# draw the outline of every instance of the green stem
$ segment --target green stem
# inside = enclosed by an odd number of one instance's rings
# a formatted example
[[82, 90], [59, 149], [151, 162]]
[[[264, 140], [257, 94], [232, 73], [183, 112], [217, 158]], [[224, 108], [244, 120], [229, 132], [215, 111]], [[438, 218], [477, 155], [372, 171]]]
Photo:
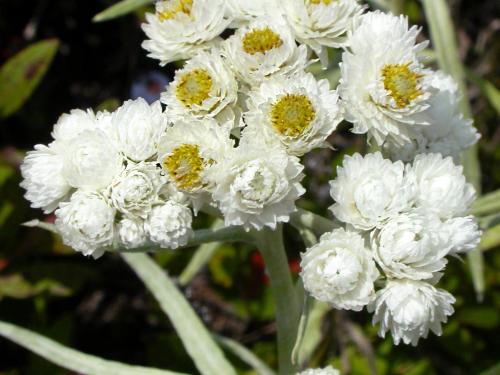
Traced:
[[282, 226], [280, 226], [274, 231], [266, 228], [258, 232], [254, 232], [256, 243], [259, 247], [264, 259], [270, 280], [272, 292], [275, 302], [278, 343], [279, 375], [290, 375], [295, 373], [298, 369], [292, 363], [291, 357], [293, 348], [297, 333], [300, 311], [298, 298], [293, 283], [283, 242]]
[[334, 229], [341, 226], [335, 222], [306, 210], [300, 208], [295, 212], [290, 215], [290, 224], [300, 231], [300, 230], [305, 229], [311, 230], [313, 232], [318, 236], [326, 232], [332, 231]]

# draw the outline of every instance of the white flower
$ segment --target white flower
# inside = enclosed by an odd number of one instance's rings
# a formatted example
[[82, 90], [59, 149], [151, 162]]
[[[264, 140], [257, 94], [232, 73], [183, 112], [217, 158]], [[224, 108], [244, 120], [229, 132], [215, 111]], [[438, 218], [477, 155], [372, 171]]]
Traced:
[[293, 36], [287, 24], [280, 16], [276, 15], [273, 19], [267, 18], [259, 18], [242, 28], [236, 30], [235, 34], [225, 41], [223, 51], [230, 65], [240, 79], [251, 86], [256, 86], [261, 84], [263, 80], [275, 74], [287, 75], [304, 69], [307, 63], [307, 46], [297, 46]]
[[79, 191], [73, 194], [69, 202], [61, 202], [59, 208], [55, 211], [56, 219], [55, 224], [65, 244], [82, 253], [87, 256], [91, 255], [96, 258], [102, 255], [105, 248], [112, 245], [114, 237], [114, 227], [115, 211], [100, 194]]
[[464, 253], [471, 251], [477, 248], [481, 239], [482, 231], [479, 229], [477, 221], [474, 216], [468, 216], [464, 217], [458, 217], [447, 220], [444, 224], [449, 232], [450, 239], [452, 247], [451, 254]]
[[125, 248], [130, 249], [137, 248], [146, 245], [148, 242], [148, 238], [145, 231], [144, 226], [144, 221], [140, 219], [123, 218], [117, 225], [117, 231], [119, 240], [121, 245], [125, 246]]
[[402, 16], [398, 17], [378, 12], [371, 12], [361, 16], [362, 22], [350, 38], [348, 50], [342, 54], [341, 77], [338, 90], [346, 109], [346, 120], [353, 123], [353, 132], [359, 134], [366, 133], [380, 145], [387, 140], [399, 145], [410, 142], [410, 137], [414, 134], [413, 125], [418, 124], [428, 124], [417, 115], [428, 108], [432, 90], [428, 82], [429, 73], [418, 60], [417, 53], [423, 49], [427, 43], [415, 44], [419, 30], [415, 26], [408, 30], [408, 19]]
[[232, 16], [233, 20], [230, 26], [232, 28], [236, 28], [241, 27], [257, 18], [270, 15], [271, 14], [276, 14], [279, 10], [276, 0], [254, 0], [250, 1], [246, 0], [226, 0]]
[[338, 94], [329, 88], [329, 83], [326, 79], [317, 81], [311, 73], [302, 73], [288, 77], [278, 76], [265, 82], [260, 86], [248, 94], [249, 98], [247, 102], [249, 109], [245, 116], [245, 121], [248, 125], [244, 132], [251, 133], [250, 137], [262, 138], [266, 141], [277, 141], [284, 145], [289, 154], [300, 156], [314, 148], [327, 146], [326, 139], [336, 128], [342, 118], [338, 103]]
[[162, 205], [155, 206], [152, 210], [144, 225], [145, 229], [149, 236], [150, 240], [158, 244], [164, 248], [173, 249], [186, 245], [193, 233], [191, 226], [192, 222], [192, 214], [190, 209], [186, 206], [173, 201], [169, 201]]
[[66, 197], [70, 190], [70, 186], [62, 175], [63, 159], [52, 146], [36, 145], [34, 151], [28, 152], [20, 168], [23, 179], [20, 186], [26, 190], [25, 198], [31, 202], [31, 207], [36, 208], [42, 208], [45, 213], [50, 213], [57, 207], [58, 203]]
[[[215, 120], [207, 118], [203, 120], [191, 119], [187, 121], [180, 120], [167, 130], [160, 141], [158, 161], [162, 166], [172, 183], [181, 191], [189, 194], [194, 200], [195, 210], [200, 206], [203, 200], [203, 193], [209, 191], [210, 187], [206, 176], [207, 172], [230, 153], [233, 147], [233, 142], [230, 138], [228, 132], [217, 124]], [[201, 198], [200, 202], [195, 198]]]
[[406, 278], [415, 280], [432, 279], [435, 273], [442, 270], [447, 263], [446, 257], [451, 249], [449, 232], [436, 216], [411, 213], [409, 214], [402, 214], [391, 219], [380, 229], [371, 233], [371, 244], [375, 260], [389, 277], [396, 278]]
[[397, 346], [401, 340], [406, 344], [417, 345], [420, 337], [426, 338], [430, 329], [438, 336], [442, 334], [441, 323], [447, 322], [447, 317], [453, 314], [454, 310], [452, 305], [456, 300], [451, 294], [441, 289], [437, 289], [430, 284], [422, 281], [402, 280], [390, 280], [385, 288], [377, 292], [377, 299], [368, 307], [370, 311], [374, 311], [373, 324], [380, 323], [379, 334], [383, 338], [389, 329]]
[[107, 187], [111, 182], [123, 169], [123, 158], [115, 146], [106, 133], [98, 128], [91, 130], [84, 130], [76, 137], [62, 143], [57, 143], [57, 147], [61, 149], [61, 153], [64, 160], [63, 175], [68, 182], [72, 187], [90, 190], [98, 190]]
[[162, 66], [170, 62], [191, 58], [199, 51], [208, 49], [220, 42], [219, 35], [227, 28], [231, 21], [227, 14], [228, 10], [225, 0], [166, 0], [156, 2], [156, 14], [146, 13], [147, 22], [141, 26], [149, 39], [143, 42], [142, 47], [149, 52], [148, 56], [159, 60]]
[[113, 129], [113, 136], [120, 151], [127, 157], [136, 162], [148, 160], [156, 155], [158, 142], [167, 127], [168, 123], [166, 115], [163, 113], [161, 105], [158, 101], [150, 106], [144, 99], [140, 98], [139, 99], [126, 101], [112, 116]]
[[288, 222], [290, 213], [296, 210], [295, 202], [305, 191], [300, 184], [303, 167], [297, 158], [289, 155], [283, 149], [267, 147], [262, 144], [249, 142], [242, 138], [239, 147], [235, 149], [209, 171], [209, 178], [213, 185], [212, 195], [224, 216], [226, 226], [241, 225], [247, 230], [254, 228], [258, 230], [266, 226], [274, 229], [279, 222]]
[[416, 132], [410, 144], [400, 147], [389, 142], [385, 146], [394, 158], [405, 161], [412, 161], [415, 156], [420, 153], [440, 153], [444, 156], [451, 156], [458, 165], [460, 158], [460, 154], [465, 150], [475, 144], [480, 137], [476, 129], [474, 128], [472, 120], [464, 118], [459, 107], [459, 97], [457, 85], [451, 77], [441, 72], [437, 72], [431, 75], [430, 84], [435, 91], [429, 102], [429, 108], [420, 114], [420, 118], [429, 124], [424, 126], [416, 125], [414, 128]]
[[330, 194], [336, 203], [329, 208], [339, 220], [352, 225], [356, 228], [362, 230], [369, 230], [382, 224], [388, 219], [402, 212], [406, 211], [412, 207], [415, 191], [414, 183], [405, 176], [405, 165], [401, 162], [393, 162], [383, 158], [381, 154], [377, 153], [368, 154], [364, 157], [357, 153], [352, 156], [346, 156], [342, 167], [337, 168], [337, 178], [330, 182]]
[[444, 158], [439, 154], [420, 154], [415, 159], [412, 169], [417, 186], [417, 190], [416, 205], [426, 211], [436, 214], [442, 219], [446, 219], [458, 216], [463, 216], [468, 210], [475, 198], [475, 191], [472, 185], [466, 182], [462, 166], [455, 166], [451, 157]]
[[306, 370], [296, 374], [297, 375], [340, 375], [340, 372], [336, 369], [330, 366], [329, 366], [325, 368], [309, 369]]
[[213, 50], [209, 52], [201, 52], [187, 62], [185, 66], [176, 72], [174, 81], [169, 84], [166, 92], [162, 94], [162, 102], [167, 105], [168, 114], [172, 121], [181, 120], [190, 115], [198, 118], [213, 117], [222, 118], [222, 122], [226, 119], [234, 121], [237, 114], [235, 106], [238, 99], [238, 84], [232, 72], [221, 57], [219, 50]]
[[64, 114], [60, 116], [51, 133], [53, 138], [58, 142], [66, 142], [78, 136], [82, 132], [86, 130], [92, 130], [99, 127], [97, 117], [91, 109], [86, 110], [74, 109], [68, 114]]
[[330, 304], [335, 308], [359, 311], [375, 298], [374, 281], [378, 278], [379, 273], [370, 253], [365, 247], [363, 237], [355, 232], [337, 229], [331, 232], [323, 234], [317, 244], [310, 248], [302, 255], [301, 268], [301, 275], [305, 288], [314, 298]]
[[321, 60], [325, 67], [328, 60], [327, 47], [332, 47], [337, 48], [346, 46], [348, 39], [348, 35], [354, 28], [363, 9], [357, 0], [284, 0], [279, 3], [281, 3], [287, 20], [294, 32], [296, 40], [300, 43], [308, 45], [316, 54]]
[[161, 175], [161, 170], [157, 168], [156, 163], [146, 163], [142, 162], [138, 164], [130, 163], [124, 171], [112, 183], [110, 189], [110, 199], [116, 209], [127, 216], [145, 218], [148, 214], [153, 204], [159, 201], [159, 193], [162, 187], [166, 182], [166, 178]]

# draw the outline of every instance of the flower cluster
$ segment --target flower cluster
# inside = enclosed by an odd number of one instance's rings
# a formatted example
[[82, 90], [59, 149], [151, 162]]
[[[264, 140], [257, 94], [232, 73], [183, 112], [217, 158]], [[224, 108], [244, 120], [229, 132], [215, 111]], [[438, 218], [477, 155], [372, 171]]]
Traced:
[[[305, 287], [312, 296], [337, 308], [359, 311], [365, 306], [374, 313], [373, 322], [380, 323], [379, 335], [384, 336], [386, 331], [390, 330], [396, 344], [400, 342], [416, 345], [420, 337], [426, 337], [430, 329], [437, 334], [441, 334], [441, 325], [453, 311], [454, 298], [451, 294], [434, 286], [438, 282], [447, 263], [446, 257], [470, 251], [478, 245], [481, 233], [473, 216], [466, 216], [475, 195], [474, 188], [466, 182], [460, 166], [456, 166], [450, 157], [444, 158], [439, 154], [422, 154], [417, 156], [411, 165], [384, 159], [381, 153], [373, 153], [363, 157], [358, 154], [346, 157], [342, 166], [338, 168], [336, 180], [331, 181], [331, 195], [335, 202], [330, 208], [334, 215], [347, 225], [347, 229], [337, 229], [322, 236], [319, 243], [307, 250], [302, 259], [302, 277]], [[381, 273], [385, 275], [385, 287], [377, 291], [375, 283], [380, 277]]]
[[[187, 245], [191, 237], [193, 216], [207, 207], [218, 210], [227, 226], [241, 226], [246, 230], [275, 229], [278, 223], [287, 222], [304, 190], [301, 184], [303, 169], [300, 157], [316, 148], [330, 147], [327, 139], [344, 119], [352, 124], [352, 133], [365, 134], [395, 161], [385, 159], [380, 153], [347, 157], [330, 187], [335, 203], [330, 210], [346, 227], [323, 235], [318, 244], [307, 250], [302, 259], [302, 277], [309, 294], [338, 308], [358, 311], [366, 306], [374, 312], [374, 322], [381, 322], [380, 334], [390, 329], [396, 342], [415, 343], [430, 330], [440, 334], [440, 325], [452, 312], [453, 296], [435, 287], [449, 256], [474, 249], [481, 235], [474, 218], [466, 215], [475, 193], [453, 161], [479, 138], [471, 122], [459, 113], [457, 86], [450, 77], [426, 67], [420, 55], [428, 42], [417, 43], [418, 28], [409, 26], [406, 17], [368, 11], [355, 0], [157, 0], [153, 13], [146, 13], [144, 49], [162, 65], [187, 60], [175, 73], [175, 77], [162, 93], [160, 102], [149, 105], [143, 100], [127, 101], [113, 113], [76, 110], [62, 116], [55, 125], [50, 145], [38, 145], [26, 156], [22, 169], [27, 200], [47, 213], [55, 211], [55, 224], [65, 243], [84, 254], [97, 257], [110, 248], [134, 248], [153, 245], [173, 249]], [[343, 48], [338, 89], [330, 86], [329, 80], [318, 80], [307, 69], [317, 60], [328, 67], [328, 48]], [[385, 275], [385, 287], [377, 292], [375, 282]]]

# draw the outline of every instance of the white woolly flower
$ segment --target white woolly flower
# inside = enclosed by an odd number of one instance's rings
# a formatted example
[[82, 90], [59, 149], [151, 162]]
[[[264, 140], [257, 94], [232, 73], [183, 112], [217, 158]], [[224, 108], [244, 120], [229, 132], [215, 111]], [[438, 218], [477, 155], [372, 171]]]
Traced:
[[317, 244], [307, 250], [302, 256], [301, 266], [302, 270], [300, 274], [305, 288], [313, 297], [321, 301], [331, 304], [334, 308], [359, 311], [375, 298], [374, 281], [378, 278], [379, 273], [372, 258], [371, 254], [365, 247], [363, 237], [358, 233], [341, 229], [337, 229], [331, 232], [323, 234]]
[[401, 162], [392, 162], [382, 157], [381, 153], [377, 152], [363, 156], [357, 153], [352, 156], [345, 156], [343, 166], [337, 169], [337, 178], [330, 182], [330, 194], [336, 203], [329, 208], [339, 220], [352, 225], [356, 228], [362, 230], [368, 230], [381, 225], [388, 219], [411, 208], [413, 203], [415, 192], [414, 182], [407, 178], [405, 174], [405, 165]]
[[123, 218], [117, 225], [117, 231], [120, 244], [124, 246], [128, 249], [138, 248], [147, 244], [148, 240], [144, 227], [144, 221], [140, 219]]
[[290, 154], [300, 156], [314, 148], [328, 146], [326, 139], [336, 128], [342, 119], [336, 91], [330, 90], [329, 83], [326, 79], [317, 81], [311, 73], [302, 73], [288, 77], [278, 76], [265, 82], [260, 86], [248, 94], [249, 98], [247, 102], [249, 109], [245, 116], [245, 121], [248, 125], [244, 132], [250, 137], [263, 137], [264, 141], [272, 142], [277, 141], [283, 145]]
[[363, 9], [357, 0], [284, 0], [280, 2], [283, 8], [285, 16], [293, 31], [298, 42], [309, 46], [321, 60], [325, 67], [328, 61], [327, 47], [332, 47], [337, 48], [346, 46], [348, 39], [348, 35], [354, 28]]
[[209, 52], [201, 52], [187, 62], [184, 67], [176, 72], [174, 81], [169, 84], [166, 92], [162, 94], [162, 102], [166, 104], [169, 117], [173, 121], [184, 119], [188, 116], [193, 116], [198, 118], [215, 117], [223, 122], [228, 120], [234, 123], [235, 118], [238, 114], [238, 110], [235, 105], [238, 99], [238, 84], [232, 72], [221, 57], [219, 50], [213, 50]]
[[410, 213], [397, 216], [389, 220], [382, 228], [371, 233], [371, 242], [374, 258], [387, 276], [394, 278], [406, 278], [415, 280], [432, 279], [435, 273], [444, 269], [447, 262], [446, 257], [451, 249], [449, 233], [439, 219], [435, 216]]
[[110, 199], [116, 209], [123, 214], [127, 216], [145, 218], [151, 209], [152, 205], [159, 201], [159, 193], [162, 187], [166, 182], [166, 178], [161, 175], [161, 170], [157, 168], [155, 163], [143, 163], [135, 164], [130, 163], [127, 167], [112, 183], [110, 187]]
[[415, 124], [428, 124], [417, 115], [428, 108], [432, 90], [428, 82], [429, 73], [418, 60], [417, 53], [426, 47], [427, 43], [415, 44], [419, 30], [415, 27], [408, 29], [408, 19], [402, 16], [398, 17], [378, 12], [370, 12], [361, 17], [362, 21], [349, 40], [349, 49], [342, 54], [341, 77], [338, 90], [346, 109], [345, 119], [353, 124], [353, 132], [359, 134], [366, 133], [380, 145], [387, 140], [399, 145], [409, 142], [414, 132], [413, 128]]
[[390, 280], [385, 288], [377, 292], [377, 299], [368, 307], [370, 311], [374, 311], [373, 324], [380, 323], [379, 335], [385, 338], [385, 333], [390, 330], [395, 344], [398, 345], [402, 341], [406, 344], [417, 345], [420, 337], [426, 338], [430, 329], [438, 336], [442, 334], [441, 323], [447, 322], [447, 317], [453, 314], [454, 310], [452, 306], [456, 299], [445, 290], [438, 289], [427, 282], [407, 280]]
[[254, 228], [259, 230], [266, 226], [274, 229], [279, 222], [288, 222], [290, 213], [296, 210], [295, 202], [305, 191], [300, 183], [303, 167], [299, 162], [298, 158], [290, 156], [281, 148], [271, 148], [257, 142], [251, 143], [242, 137], [239, 147], [235, 149], [209, 171], [209, 178], [213, 185], [212, 196], [224, 216], [226, 226], [241, 225], [247, 230]]
[[245, 25], [257, 18], [270, 15], [280, 11], [276, 0], [254, 0], [250, 1], [246, 0], [226, 0], [233, 20], [230, 26], [232, 28], [237, 28]]
[[168, 123], [167, 117], [163, 112], [160, 102], [156, 102], [150, 106], [144, 99], [140, 98], [139, 99], [126, 101], [112, 116], [113, 129], [113, 136], [120, 151], [126, 156], [132, 160], [138, 162], [147, 160], [155, 156], [157, 151], [158, 140], [167, 127]]
[[445, 156], [451, 156], [458, 165], [460, 161], [460, 154], [477, 142], [480, 136], [474, 127], [472, 120], [464, 118], [459, 107], [459, 96], [457, 84], [451, 77], [441, 72], [435, 72], [429, 81], [431, 86], [435, 91], [429, 102], [430, 107], [420, 114], [420, 118], [429, 124], [424, 126], [418, 125], [414, 127], [415, 133], [412, 137], [412, 143], [399, 146], [389, 142], [385, 146], [393, 158], [405, 161], [412, 161], [417, 154], [424, 153], [439, 153]]
[[50, 213], [57, 207], [58, 203], [66, 197], [70, 190], [70, 186], [62, 175], [63, 160], [60, 154], [50, 146], [40, 145], [36, 145], [34, 151], [28, 152], [20, 168], [23, 179], [20, 186], [26, 190], [25, 198], [31, 202], [31, 207], [36, 208], [42, 208], [45, 213]]
[[79, 191], [73, 194], [69, 202], [62, 202], [59, 207], [55, 212], [56, 217], [55, 224], [58, 231], [61, 235], [64, 243], [87, 256], [91, 255], [96, 258], [102, 255], [105, 248], [112, 245], [114, 237], [114, 227], [115, 211], [101, 195], [95, 193], [83, 192]]
[[417, 190], [416, 205], [423, 210], [436, 214], [442, 219], [446, 219], [464, 215], [470, 207], [475, 198], [475, 191], [472, 185], [466, 182], [462, 166], [455, 166], [451, 157], [444, 158], [439, 154], [420, 154], [415, 158], [411, 172], [414, 176], [417, 186]]
[[107, 187], [111, 182], [123, 169], [123, 158], [120, 154], [114, 143], [105, 132], [99, 129], [83, 131], [76, 137], [62, 143], [57, 143], [57, 147], [60, 148], [64, 163], [62, 172], [64, 177], [72, 187], [88, 190], [98, 190]]
[[309, 369], [306, 370], [296, 374], [297, 375], [340, 375], [340, 374], [339, 370], [332, 368], [334, 367], [329, 366], [325, 368]]
[[450, 240], [452, 247], [450, 251], [451, 254], [466, 253], [476, 249], [480, 242], [482, 233], [478, 226], [477, 219], [473, 216], [467, 216], [465, 217], [460, 217], [449, 219], [444, 223], [445, 227], [449, 232]]
[[143, 42], [142, 47], [149, 52], [148, 56], [159, 60], [162, 67], [170, 62], [191, 58], [201, 50], [207, 50], [221, 41], [219, 36], [232, 21], [228, 16], [228, 9], [225, 0], [165, 0], [156, 2], [156, 14], [146, 13], [147, 22], [141, 26], [149, 39]]
[[55, 125], [51, 134], [54, 139], [58, 142], [66, 142], [76, 137], [85, 130], [92, 130], [100, 127], [96, 116], [91, 109], [86, 110], [74, 109], [68, 114], [61, 115]]
[[225, 41], [223, 52], [232, 68], [240, 79], [251, 86], [256, 86], [261, 84], [264, 79], [276, 74], [287, 75], [304, 69], [307, 63], [307, 48], [303, 45], [298, 47], [286, 22], [277, 14], [273, 19], [266, 17], [257, 19], [246, 26], [236, 30], [235, 34]]
[[173, 249], [186, 245], [193, 233], [191, 226], [192, 222], [192, 214], [190, 209], [186, 206], [173, 201], [169, 201], [164, 204], [156, 206], [151, 210], [150, 214], [145, 223], [144, 227], [149, 236], [151, 241], [158, 244], [164, 248]]
[[231, 152], [234, 142], [230, 139], [228, 131], [218, 125], [215, 120], [207, 118], [203, 120], [190, 119], [186, 120], [180, 120], [166, 131], [160, 142], [158, 156], [158, 160], [168, 177], [177, 189], [190, 195], [197, 210], [204, 201], [203, 193], [211, 190], [206, 176], [207, 172]]

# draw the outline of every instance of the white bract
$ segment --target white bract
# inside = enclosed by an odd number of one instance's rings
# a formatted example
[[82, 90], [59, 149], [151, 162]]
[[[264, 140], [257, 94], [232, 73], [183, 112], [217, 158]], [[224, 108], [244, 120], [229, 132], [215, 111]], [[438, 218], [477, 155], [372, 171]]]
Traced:
[[96, 258], [102, 255], [105, 248], [112, 245], [115, 231], [114, 226], [115, 210], [108, 203], [104, 197], [96, 193], [82, 192], [77, 192], [72, 195], [70, 202], [61, 202], [59, 207], [55, 212], [56, 217], [55, 224], [58, 231], [61, 235], [64, 243], [87, 256], [91, 255]]
[[148, 160], [156, 155], [158, 142], [160, 137], [167, 127], [168, 123], [166, 115], [165, 115], [159, 102], [149, 105], [143, 98], [126, 101], [112, 116], [112, 133], [120, 151], [127, 157], [132, 160], [138, 162]]
[[265, 17], [257, 19], [246, 26], [236, 30], [235, 34], [225, 41], [223, 53], [239, 79], [251, 86], [258, 86], [266, 79], [276, 74], [287, 75], [304, 69], [307, 62], [307, 49], [305, 45], [297, 46], [291, 31], [285, 21], [278, 14], [273, 18]]
[[93, 111], [89, 109], [85, 111], [78, 109], [74, 109], [68, 114], [61, 115], [55, 125], [51, 134], [55, 141], [60, 142], [66, 142], [78, 136], [81, 132], [98, 128], [101, 128], [96, 116]]
[[112, 183], [110, 189], [110, 199], [116, 209], [123, 214], [132, 217], [139, 217], [144, 219], [148, 214], [154, 204], [159, 201], [159, 193], [162, 187], [166, 182], [166, 178], [161, 175], [161, 170], [157, 167], [155, 163], [148, 163], [142, 162], [138, 164], [130, 163], [127, 167]]
[[340, 375], [340, 374], [339, 370], [332, 368], [334, 367], [329, 366], [328, 367], [322, 368], [312, 369], [308, 369], [299, 373], [295, 374], [298, 375]]
[[432, 279], [435, 273], [442, 270], [447, 263], [446, 257], [451, 249], [451, 237], [439, 219], [435, 216], [411, 213], [409, 214], [402, 214], [391, 219], [379, 230], [372, 232], [371, 237], [371, 243], [374, 257], [387, 276], [394, 278], [406, 278], [415, 280]]
[[462, 152], [477, 142], [480, 136], [474, 127], [472, 120], [464, 118], [459, 107], [459, 95], [457, 85], [450, 76], [448, 76], [441, 72], [437, 72], [431, 75], [430, 86], [434, 89], [434, 93], [429, 102], [429, 108], [421, 113], [420, 118], [425, 122], [429, 124], [424, 126], [418, 125], [414, 126], [415, 133], [412, 137], [412, 142], [403, 146], [397, 146], [390, 142], [385, 145], [393, 158], [405, 161], [412, 161], [415, 156], [420, 153], [439, 153], [445, 156], [451, 156], [457, 164], [458, 163]]
[[156, 206], [152, 209], [144, 225], [145, 231], [148, 233], [150, 240], [166, 249], [175, 249], [186, 244], [193, 234], [191, 226], [192, 222], [192, 214], [190, 208], [184, 205], [173, 201], [169, 201], [164, 204]]
[[481, 240], [482, 231], [479, 228], [476, 218], [473, 216], [467, 216], [465, 217], [460, 217], [449, 219], [444, 223], [445, 227], [449, 232], [450, 242], [452, 249], [450, 250], [451, 254], [466, 253], [477, 248]]
[[280, 2], [282, 6], [284, 14], [293, 31], [297, 41], [309, 46], [321, 60], [325, 67], [328, 61], [328, 56], [327, 47], [333, 47], [337, 48], [346, 46], [348, 43], [348, 34], [354, 29], [363, 10], [363, 8], [357, 0], [284, 0]]
[[362, 230], [369, 230], [382, 225], [388, 219], [411, 208], [415, 195], [415, 187], [413, 181], [405, 176], [405, 165], [401, 162], [392, 162], [382, 157], [381, 153], [372, 153], [363, 157], [359, 154], [345, 157], [343, 165], [337, 169], [337, 178], [330, 182], [330, 194], [336, 203], [329, 208], [339, 220], [352, 225], [356, 228]]
[[246, 230], [255, 229], [261, 229], [265, 226], [275, 229], [278, 222], [288, 222], [290, 213], [296, 210], [295, 202], [305, 191], [300, 183], [303, 167], [297, 158], [289, 155], [281, 148], [266, 147], [265, 145], [243, 139], [238, 147], [228, 154], [225, 159], [213, 166], [209, 172], [209, 179], [213, 186], [212, 195], [223, 215], [226, 225], [242, 225]]
[[123, 218], [117, 225], [117, 229], [118, 237], [120, 244], [129, 249], [137, 248], [146, 245], [148, 242], [148, 238], [144, 228], [144, 221], [140, 219]]
[[416, 27], [408, 28], [408, 19], [402, 16], [398, 17], [377, 12], [370, 12], [361, 17], [362, 21], [349, 40], [349, 48], [342, 54], [341, 77], [338, 90], [346, 109], [345, 119], [353, 123], [353, 132], [359, 134], [366, 133], [380, 145], [387, 140], [400, 146], [411, 141], [415, 124], [429, 125], [417, 115], [428, 108], [432, 90], [428, 82], [429, 71], [425, 70], [417, 55], [428, 43], [415, 44], [419, 31]]
[[219, 50], [213, 50], [209, 52], [201, 52], [187, 62], [185, 66], [176, 72], [174, 81], [169, 84], [166, 92], [162, 94], [162, 102], [167, 105], [167, 112], [172, 121], [186, 119], [186, 116], [193, 116], [197, 118], [212, 117], [220, 118], [222, 122], [226, 119], [234, 123], [235, 118], [239, 110], [236, 106], [238, 98], [238, 84], [232, 72], [221, 57]]
[[331, 304], [334, 308], [359, 311], [374, 299], [375, 295], [374, 282], [378, 277], [379, 273], [372, 258], [371, 254], [365, 247], [363, 237], [355, 232], [337, 229], [331, 232], [323, 234], [319, 242], [307, 250], [302, 256], [301, 266], [302, 270], [300, 274], [305, 288], [315, 299]]
[[61, 143], [57, 143], [64, 161], [62, 172], [64, 177], [70, 186], [87, 190], [96, 191], [107, 187], [111, 182], [123, 169], [123, 158], [113, 141], [109, 138], [107, 133], [100, 129], [89, 129], [81, 132], [78, 136], [73, 138], [66, 142]]
[[230, 26], [232, 28], [236, 28], [241, 27], [252, 21], [256, 18], [267, 16], [278, 13], [280, 10], [276, 0], [254, 0], [250, 1], [246, 0], [226, 0], [233, 20]]
[[190, 58], [201, 50], [205, 50], [210, 48], [220, 41], [219, 35], [227, 28], [231, 21], [228, 15], [228, 10], [225, 0], [167, 0], [156, 2], [156, 14], [146, 13], [147, 22], [141, 26], [149, 39], [143, 42], [142, 47], [149, 52], [148, 56], [159, 60], [162, 66], [170, 62]]
[[425, 211], [433, 213], [444, 219], [465, 215], [475, 198], [475, 190], [471, 184], [466, 182], [462, 167], [454, 165], [452, 157], [443, 158], [441, 154], [421, 154], [415, 158], [411, 172], [414, 176], [417, 186], [416, 205]]
[[71, 188], [62, 173], [63, 163], [62, 156], [52, 146], [36, 145], [34, 151], [28, 152], [20, 168], [23, 179], [20, 186], [26, 190], [25, 197], [31, 203], [31, 207], [36, 208], [42, 208], [45, 213], [49, 213], [56, 209], [59, 202], [66, 198]]
[[385, 333], [390, 330], [395, 344], [397, 345], [402, 341], [406, 344], [417, 345], [420, 337], [426, 338], [430, 330], [438, 336], [442, 334], [441, 323], [447, 322], [447, 317], [453, 314], [454, 310], [452, 305], [456, 300], [451, 294], [428, 283], [420, 281], [404, 280], [390, 280], [385, 288], [377, 292], [377, 298], [369, 307], [369, 311], [374, 311], [373, 324], [380, 323], [379, 335], [385, 338]]
[[271, 143], [276, 141], [284, 146], [290, 154], [300, 156], [316, 147], [327, 147], [326, 139], [336, 128], [342, 119], [342, 113], [339, 107], [337, 92], [330, 89], [328, 80], [317, 81], [311, 73], [300, 73], [289, 77], [278, 76], [265, 82], [260, 86], [249, 93], [247, 103], [248, 111], [245, 115], [245, 121], [248, 125], [245, 131], [249, 137], [262, 138], [263, 142]]

